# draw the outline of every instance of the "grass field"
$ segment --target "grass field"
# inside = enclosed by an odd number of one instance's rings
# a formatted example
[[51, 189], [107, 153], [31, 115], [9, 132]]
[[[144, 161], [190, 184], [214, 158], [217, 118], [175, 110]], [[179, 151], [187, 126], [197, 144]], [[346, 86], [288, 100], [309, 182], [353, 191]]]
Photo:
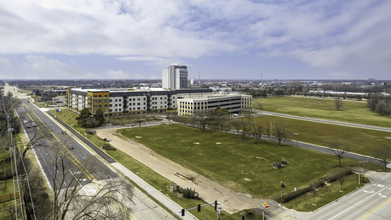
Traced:
[[[283, 205], [287, 207], [299, 211], [308, 212], [313, 211], [349, 193], [364, 185], [364, 183], [358, 184], [358, 177], [356, 174], [347, 175], [341, 189], [341, 184], [337, 181], [332, 182], [329, 186], [324, 186], [319, 188], [315, 196], [312, 192], [307, 192], [307, 193], [288, 202]], [[370, 181], [366, 180], [366, 183]]]
[[[363, 124], [386, 127], [391, 127], [391, 116], [383, 116], [377, 113], [371, 111], [366, 106], [366, 102], [347, 101], [343, 101], [343, 107], [341, 111], [337, 111], [334, 106], [334, 101], [330, 99], [325, 99], [301, 97], [294, 97], [289, 96], [285, 97], [261, 98], [254, 100], [261, 106], [260, 110], [275, 112], [294, 115], [305, 117], [319, 118], [349, 122], [354, 123]], [[255, 104], [254, 109], [259, 109]]]
[[[128, 129], [122, 129], [118, 131], [123, 135], [129, 138], [134, 139], [150, 148], [161, 155], [177, 163], [225, 186], [240, 192], [248, 193], [259, 198], [274, 198], [280, 194], [280, 181], [283, 180], [286, 184], [286, 192], [293, 191], [294, 187], [299, 187], [307, 184], [333, 171], [337, 162], [336, 158], [330, 155], [309, 150], [293, 146], [279, 146], [278, 143], [265, 141], [259, 144], [254, 144], [255, 140], [251, 138], [245, 138], [243, 141], [239, 135], [208, 131], [202, 132], [195, 128], [179, 125], [161, 125], [156, 126]], [[286, 159], [289, 163], [287, 167], [277, 170], [272, 168], [271, 163], [276, 162], [280, 163], [282, 159]], [[357, 164], [357, 161], [345, 158], [342, 163], [344, 166]], [[142, 135], [141, 139], [134, 137]], [[193, 142], [199, 142], [199, 144], [193, 144]], [[216, 144], [216, 142], [221, 142], [221, 144]]]
[[387, 132], [372, 130], [341, 126], [300, 120], [271, 116], [263, 116], [255, 118], [256, 122], [261, 123], [266, 130], [266, 124], [271, 122], [280, 121], [284, 121], [287, 125], [290, 132], [298, 133], [298, 136], [291, 136], [291, 139], [295, 141], [297, 140], [305, 142], [328, 147], [331, 143], [338, 142], [344, 145], [350, 145], [350, 151], [357, 153], [371, 156], [374, 147], [383, 144], [391, 144], [391, 139], [387, 139], [386, 137], [391, 137], [391, 133]]
[[[136, 174], [144, 180], [170, 198], [182, 207], [187, 208], [195, 207], [199, 204], [206, 203], [199, 200], [192, 200], [188, 199], [178, 198], [172, 195], [169, 191], [168, 187], [172, 182], [154, 171], [148, 167], [123, 152], [117, 149], [116, 151], [106, 151], [107, 154], [120, 163]], [[82, 134], [93, 143], [97, 146], [101, 146], [107, 143], [97, 136], [93, 135], [85, 135], [85, 129], [77, 125], [75, 119], [78, 115], [67, 110], [63, 110], [61, 113], [50, 111], [58, 118], [66, 123]], [[213, 207], [204, 207], [200, 213], [195, 210], [189, 211], [199, 219], [213, 219], [216, 217], [216, 213]], [[220, 216], [227, 220], [235, 220], [240, 218], [239, 213], [236, 213], [231, 215], [227, 213], [223, 212]]]

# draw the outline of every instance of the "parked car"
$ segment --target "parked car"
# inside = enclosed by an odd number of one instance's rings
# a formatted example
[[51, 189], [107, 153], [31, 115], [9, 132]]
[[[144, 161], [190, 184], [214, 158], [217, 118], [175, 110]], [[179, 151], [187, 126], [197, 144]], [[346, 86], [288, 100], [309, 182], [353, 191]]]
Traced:
[[29, 122], [26, 120], [24, 120], [23, 123], [26, 124]]
[[71, 145], [69, 145], [66, 147], [70, 150], [73, 150], [75, 148]]
[[26, 128], [30, 128], [31, 126], [32, 125], [28, 124], [27, 123]]
[[36, 124], [34, 123], [32, 123], [32, 127], [36, 127]]

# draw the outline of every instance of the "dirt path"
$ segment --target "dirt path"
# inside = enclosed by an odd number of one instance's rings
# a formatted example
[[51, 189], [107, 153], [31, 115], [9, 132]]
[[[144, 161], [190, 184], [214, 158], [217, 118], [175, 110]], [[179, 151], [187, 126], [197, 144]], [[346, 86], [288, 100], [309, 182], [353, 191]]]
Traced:
[[[265, 200], [251, 198], [250, 195], [235, 192], [230, 189], [220, 185], [178, 164], [171, 161], [148, 148], [143, 145], [124, 137], [120, 138], [116, 134], [117, 127], [111, 129], [97, 130], [97, 135], [100, 137], [109, 139], [112, 145], [149, 167], [159, 174], [172, 181], [184, 188], [190, 188], [195, 189], [206, 202], [210, 203], [216, 200], [221, 202], [224, 210], [231, 214], [241, 210], [246, 209], [261, 207]], [[187, 177], [192, 177], [196, 179], [193, 182], [179, 177], [174, 174], [179, 173]]]

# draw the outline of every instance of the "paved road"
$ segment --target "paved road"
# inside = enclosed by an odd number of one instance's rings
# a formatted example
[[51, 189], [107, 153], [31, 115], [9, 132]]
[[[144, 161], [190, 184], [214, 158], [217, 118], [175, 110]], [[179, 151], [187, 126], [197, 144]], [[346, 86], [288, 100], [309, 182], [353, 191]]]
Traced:
[[368, 178], [375, 180], [372, 183], [368, 184], [359, 190], [345, 196], [335, 201], [303, 218], [305, 220], [311, 220], [315, 219], [320, 220], [336, 220], [343, 219], [368, 220], [391, 219], [391, 173], [376, 173]]
[[[21, 117], [25, 117], [29, 124], [36, 123], [37, 128], [28, 128], [24, 125], [26, 133], [29, 138], [33, 137], [35, 131], [39, 132], [44, 138], [39, 146], [34, 147], [34, 151], [49, 184], [53, 188], [54, 181], [52, 180], [54, 164], [57, 150], [52, 150], [54, 145], [68, 156], [73, 158], [67, 164], [65, 174], [70, 174], [65, 181], [66, 185], [69, 185], [73, 176], [78, 174], [80, 168], [86, 160], [94, 159], [94, 166], [96, 167], [91, 170], [87, 170], [97, 181], [102, 182], [109, 181], [115, 178], [121, 178], [118, 174], [108, 167], [101, 161], [95, 158], [92, 153], [70, 136], [61, 134], [63, 129], [33, 104], [29, 103], [26, 96], [19, 96], [18, 91], [12, 91], [24, 103], [16, 109], [18, 113]], [[132, 196], [132, 201], [125, 202], [126, 205], [132, 208], [132, 215], [131, 219], [144, 220], [155, 220], [159, 219], [170, 220], [176, 219], [138, 189], [134, 187], [134, 193]], [[95, 184], [87, 183], [90, 181], [84, 181], [83, 173], [79, 178], [71, 184], [85, 184], [85, 192], [92, 192], [97, 190]], [[72, 145], [74, 150], [67, 149], [67, 145]], [[197, 219], [192, 216], [188, 215], [186, 219]], [[176, 204], [175, 211], [180, 210]], [[10, 91], [10, 87], [6, 87], [6, 91]], [[58, 184], [60, 180], [57, 178], [55, 182]], [[62, 174], [61, 170], [58, 174]]]
[[289, 118], [303, 120], [316, 122], [323, 123], [339, 125], [344, 126], [360, 128], [373, 130], [377, 130], [382, 131], [391, 132], [391, 128], [382, 127], [359, 124], [344, 122], [328, 120], [324, 119], [320, 119], [304, 117], [297, 116], [279, 113], [271, 112], [260, 110], [254, 110], [254, 112], [259, 112], [256, 114], [254, 114], [254, 117], [265, 115], [274, 115], [276, 116]]
[[[78, 183], [72, 178], [68, 178], [73, 176], [80, 171], [86, 172], [85, 176], [81, 175], [77, 175], [79, 184], [88, 183], [90, 178], [100, 180], [114, 178], [118, 177], [118, 175], [110, 169], [104, 169], [105, 165], [93, 156], [94, 155], [68, 134], [62, 134], [63, 129], [54, 122], [46, 115], [32, 104], [26, 99], [19, 99], [24, 103], [17, 108], [17, 112], [19, 116], [28, 122], [24, 127], [25, 130], [29, 139], [32, 139], [36, 133], [42, 136], [40, 140], [40, 145], [34, 146], [34, 151], [47, 178], [52, 187], [54, 183], [52, 180], [54, 167], [57, 156], [65, 155], [67, 159], [66, 165], [66, 176], [64, 188], [71, 183]], [[101, 170], [96, 169], [90, 172], [86, 170], [86, 164], [91, 164], [91, 166], [100, 166]], [[37, 127], [33, 127], [27, 128], [27, 124], [31, 126], [34, 122]], [[62, 178], [58, 178], [57, 177], [56, 181], [58, 186]]]

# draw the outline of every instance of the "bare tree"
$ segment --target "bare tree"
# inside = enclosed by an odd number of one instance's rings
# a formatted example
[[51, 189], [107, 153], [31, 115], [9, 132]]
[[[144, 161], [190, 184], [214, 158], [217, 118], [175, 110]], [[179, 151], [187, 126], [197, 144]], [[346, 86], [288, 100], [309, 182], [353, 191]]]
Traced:
[[291, 136], [291, 132], [288, 131], [286, 123], [283, 121], [278, 121], [274, 123], [273, 122], [274, 133], [273, 131], [274, 138], [278, 140], [280, 146], [282, 141], [286, 141], [289, 140], [290, 136]]
[[137, 118], [133, 120], [136, 124], [138, 124], [139, 127], [141, 127], [141, 124], [145, 123], [147, 121], [142, 117], [141, 116], [137, 117]]
[[262, 137], [263, 129], [262, 124], [255, 123], [257, 122], [254, 119], [254, 132], [253, 132], [256, 139], [256, 143], [259, 143]]
[[350, 150], [350, 148], [347, 144], [347, 146], [342, 146], [341, 143], [332, 143], [331, 145], [330, 143], [330, 147], [329, 145], [331, 152], [332, 150], [334, 154], [338, 159], [339, 163], [338, 164], [339, 167], [341, 167], [341, 161], [342, 155]]
[[388, 161], [391, 157], [391, 147], [388, 145], [380, 145], [375, 147], [372, 153], [372, 156], [377, 158], [382, 162], [384, 166], [384, 169], [386, 172], [387, 168]]
[[42, 136], [41, 132], [38, 132], [38, 129], [34, 128], [32, 128], [33, 130], [32, 136], [26, 146], [24, 150], [23, 151], [22, 155], [23, 157], [24, 158], [27, 152], [28, 151], [34, 147], [38, 145], [38, 144], [42, 138]]
[[238, 119], [235, 119], [231, 120], [230, 124], [234, 127], [237, 132], [239, 132], [239, 131], [241, 127], [241, 123]]
[[[96, 158], [92, 161], [90, 157], [83, 162], [84, 167], [79, 167], [82, 168], [71, 171], [68, 167], [70, 162], [65, 155], [57, 153], [54, 170], [52, 174], [53, 188], [53, 194], [54, 196], [52, 210], [53, 219], [57, 220], [72, 219], [126, 219], [131, 209], [124, 205], [124, 201], [131, 201], [132, 195], [132, 187], [119, 177], [106, 181], [101, 181], [97, 184], [97, 180], [92, 178], [86, 171], [93, 172], [98, 169], [101, 173], [104, 165], [99, 166], [99, 162]], [[86, 185], [90, 185], [97, 188], [94, 192], [83, 190]]]
[[344, 172], [340, 172], [338, 179], [339, 183], [340, 183], [341, 189], [342, 191], [342, 187], [345, 181], [345, 179], [346, 177]]
[[342, 100], [340, 96], [336, 96], [334, 99], [334, 103], [335, 107], [337, 110], [338, 111], [342, 109], [343, 105], [343, 104]]
[[268, 122], [267, 124], [266, 122], [266, 134], [268, 138], [269, 140], [271, 136], [271, 127]]

